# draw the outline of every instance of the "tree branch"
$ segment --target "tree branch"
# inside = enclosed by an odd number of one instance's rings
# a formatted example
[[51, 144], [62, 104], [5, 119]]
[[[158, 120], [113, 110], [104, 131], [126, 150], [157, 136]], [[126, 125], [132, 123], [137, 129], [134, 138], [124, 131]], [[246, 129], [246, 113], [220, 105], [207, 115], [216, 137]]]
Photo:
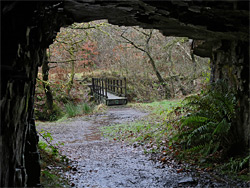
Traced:
[[75, 59], [69, 59], [71, 60], [60, 61], [56, 62], [52, 61], [47, 61], [50, 63], [55, 63], [53, 64], [61, 63], [65, 63], [74, 61], [78, 61]]
[[136, 48], [146, 53], [147, 53], [147, 51], [140, 47], [135, 44], [134, 42], [127, 38], [122, 35], [126, 32], [123, 32], [121, 35], [122, 38], [125, 39], [128, 43], [132, 45]]
[[137, 28], [136, 27], [132, 27], [132, 28], [141, 33], [148, 37], [149, 37], [149, 34], [143, 31], [141, 31]]
[[137, 49], [140, 49], [138, 50], [145, 52], [143, 53], [147, 53], [146, 54], [150, 60], [150, 62], [153, 68], [158, 79], [160, 83], [164, 85], [164, 81], [165, 82], [161, 75], [160, 74], [156, 67], [155, 62], [151, 55], [149, 51], [149, 42], [152, 36], [152, 34], [153, 30], [151, 30], [148, 38], [146, 42], [147, 42], [147, 46], [148, 50], [146, 50], [138, 46], [132, 41], [124, 36], [124, 34], [126, 30], [121, 34], [121, 36], [122, 38], [126, 40], [126, 41], [132, 45]]

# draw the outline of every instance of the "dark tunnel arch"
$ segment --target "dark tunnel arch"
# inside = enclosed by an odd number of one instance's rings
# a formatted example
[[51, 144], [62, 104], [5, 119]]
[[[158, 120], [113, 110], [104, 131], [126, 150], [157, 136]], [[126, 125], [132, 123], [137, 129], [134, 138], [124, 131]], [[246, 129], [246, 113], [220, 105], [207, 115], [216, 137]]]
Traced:
[[53, 41], [60, 27], [69, 25], [75, 22], [86, 22], [99, 19], [108, 19], [111, 24], [130, 26], [137, 25], [144, 28], [152, 28], [159, 29], [165, 36], [183, 36], [195, 39], [194, 48], [194, 53], [200, 56], [211, 58], [212, 75], [212, 81], [230, 76], [231, 72], [223, 67], [227, 64], [236, 76], [234, 84], [228, 80], [229, 86], [237, 88], [238, 105], [237, 110], [237, 117], [233, 123], [239, 138], [236, 142], [242, 145], [242, 151], [249, 147], [249, 1], [225, 1], [221, 2], [211, 1], [153, 1], [133, 0], [123, 1], [85, 0], [79, 1], [71, 0], [69, 1], [29, 1], [25, 2], [17, 1], [8, 2], [8, 1], [1, 2], [1, 89], [1, 113], [0, 146], [1, 150], [0, 183], [2, 187], [13, 187], [38, 186], [40, 173], [39, 156], [37, 149], [37, 135], [33, 116], [35, 84], [38, 66], [43, 62], [46, 54], [46, 49]]

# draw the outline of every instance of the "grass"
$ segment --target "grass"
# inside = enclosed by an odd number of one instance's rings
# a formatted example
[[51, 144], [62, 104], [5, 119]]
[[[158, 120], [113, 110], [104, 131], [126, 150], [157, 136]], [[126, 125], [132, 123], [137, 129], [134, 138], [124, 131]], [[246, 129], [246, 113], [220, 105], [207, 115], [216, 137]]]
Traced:
[[167, 100], [157, 101], [150, 103], [138, 103], [130, 104], [132, 107], [137, 108], [144, 111], [151, 112], [152, 114], [156, 114], [165, 115], [161, 113], [165, 113], [172, 109], [174, 107], [178, 106], [181, 102], [181, 100], [177, 99], [175, 100]]
[[89, 105], [86, 103], [84, 103], [76, 105], [72, 103], [67, 103], [65, 106], [65, 110], [68, 117], [73, 117], [84, 114], [88, 114], [92, 112], [93, 110], [93, 108]]
[[125, 141], [131, 144], [137, 144], [143, 146], [145, 153], [156, 153], [161, 161], [165, 159], [165, 156], [173, 157], [174, 159], [184, 161], [188, 163], [197, 165], [202, 169], [213, 169], [226, 172], [226, 174], [231, 174], [235, 178], [239, 178], [245, 181], [250, 181], [249, 170], [249, 156], [243, 156], [239, 158], [230, 159], [229, 161], [219, 159], [219, 153], [216, 153], [208, 158], [203, 156], [194, 150], [192, 151], [185, 150], [177, 135], [179, 132], [181, 125], [179, 114], [181, 114], [181, 100], [164, 100], [164, 101], [149, 103], [143, 103], [129, 104], [130, 106], [150, 113], [149, 115], [142, 120], [129, 123], [103, 127], [101, 130], [104, 136], [116, 141]]
[[67, 103], [65, 106], [66, 113], [68, 116], [69, 117], [74, 117], [81, 114], [81, 110], [80, 110], [79, 106], [75, 105], [72, 103]]
[[151, 153], [154, 152], [162, 152], [167, 150], [169, 146], [166, 141], [173, 133], [174, 129], [167, 123], [166, 118], [166, 114], [172, 109], [180, 104], [181, 100], [164, 100], [164, 101], [149, 103], [138, 103], [130, 105], [133, 107], [150, 113], [144, 120], [133, 122], [127, 124], [123, 124], [105, 127], [102, 128], [103, 135], [111, 139], [118, 140], [126, 141], [131, 143], [135, 142], [146, 147], [145, 152]]

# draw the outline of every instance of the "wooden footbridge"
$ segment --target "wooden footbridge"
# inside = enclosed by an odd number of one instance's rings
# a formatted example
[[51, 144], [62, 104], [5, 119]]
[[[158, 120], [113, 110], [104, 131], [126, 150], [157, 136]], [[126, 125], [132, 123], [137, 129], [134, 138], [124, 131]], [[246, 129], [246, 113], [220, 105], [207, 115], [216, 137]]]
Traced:
[[109, 106], [112, 105], [123, 105], [127, 104], [127, 95], [126, 78], [119, 79], [109, 78], [92, 78], [91, 93], [94, 97], [97, 102], [102, 103], [103, 103]]

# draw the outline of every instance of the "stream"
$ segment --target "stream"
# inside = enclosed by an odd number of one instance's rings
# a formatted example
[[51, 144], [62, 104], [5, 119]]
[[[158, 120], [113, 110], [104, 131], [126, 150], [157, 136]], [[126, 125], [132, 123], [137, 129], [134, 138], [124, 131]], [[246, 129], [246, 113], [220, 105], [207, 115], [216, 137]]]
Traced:
[[227, 180], [213, 177], [210, 173], [184, 172], [178, 173], [175, 167], [152, 160], [150, 155], [145, 155], [142, 148], [120, 142], [110, 140], [103, 138], [99, 129], [100, 127], [123, 123], [138, 120], [148, 114], [131, 108], [125, 107], [109, 107], [105, 114], [93, 115], [73, 118], [62, 122], [55, 122], [51, 123], [43, 122], [39, 122], [37, 126], [38, 132], [42, 129], [50, 132], [53, 138], [53, 143], [62, 142], [65, 144], [60, 146], [62, 154], [66, 155], [71, 161], [72, 170], [63, 173], [62, 176], [68, 179], [73, 187], [109, 188], [138, 187], [142, 188], [181, 187], [247, 187], [247, 185], [237, 183], [232, 180]]

